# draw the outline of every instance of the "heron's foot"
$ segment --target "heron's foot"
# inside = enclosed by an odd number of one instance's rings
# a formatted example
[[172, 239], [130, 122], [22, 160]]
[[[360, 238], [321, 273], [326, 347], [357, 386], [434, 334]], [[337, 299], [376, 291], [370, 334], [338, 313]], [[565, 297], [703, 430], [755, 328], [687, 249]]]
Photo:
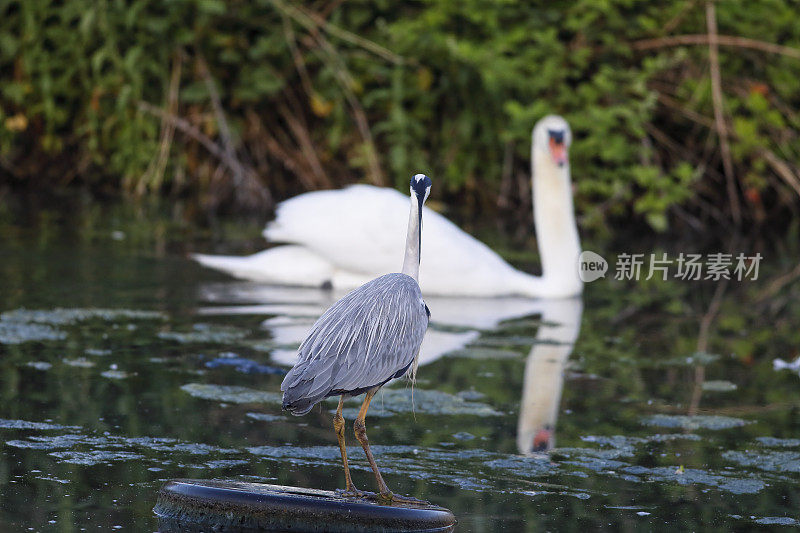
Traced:
[[363, 499], [369, 497], [372, 493], [367, 492], [358, 490], [355, 485], [351, 485], [345, 489], [337, 489], [337, 494], [342, 497], [349, 498], [356, 498]]
[[430, 502], [411, 497], [398, 495], [389, 491], [387, 492], [383, 492], [377, 495], [377, 499], [382, 503], [402, 504], [411, 505], [430, 505]]

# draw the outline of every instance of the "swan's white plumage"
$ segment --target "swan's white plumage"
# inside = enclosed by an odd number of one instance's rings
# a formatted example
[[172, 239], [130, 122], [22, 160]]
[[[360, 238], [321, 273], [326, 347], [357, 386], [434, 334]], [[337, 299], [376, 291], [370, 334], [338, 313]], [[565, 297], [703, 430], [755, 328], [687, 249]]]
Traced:
[[[339, 190], [310, 192], [283, 202], [278, 206], [275, 220], [266, 227], [263, 235], [272, 243], [288, 243], [248, 257], [194, 255], [201, 264], [227, 272], [238, 278], [271, 283], [316, 287], [330, 282], [336, 289], [351, 289], [387, 272], [397, 272], [402, 263], [408, 211], [408, 196], [392, 189], [363, 185], [355, 185]], [[430, 208], [423, 208], [424, 241], [422, 245], [419, 280], [423, 293], [436, 295], [490, 297], [512, 295], [553, 298], [571, 296], [581, 292], [582, 286], [577, 274], [579, 246], [571, 196], [569, 166], [559, 167], [549, 158], [536, 156], [548, 146], [538, 138], [550, 126], [569, 128], [561, 117], [547, 117], [539, 122], [533, 133], [534, 208], [537, 226], [536, 230], [543, 266], [543, 277], [536, 277], [513, 268], [491, 249]]]

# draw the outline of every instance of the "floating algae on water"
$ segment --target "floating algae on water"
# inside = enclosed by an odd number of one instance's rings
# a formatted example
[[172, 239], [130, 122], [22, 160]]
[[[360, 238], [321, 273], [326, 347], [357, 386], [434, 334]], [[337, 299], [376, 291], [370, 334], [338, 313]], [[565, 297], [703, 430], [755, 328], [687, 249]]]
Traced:
[[722, 457], [727, 460], [736, 463], [741, 466], [749, 467], [771, 472], [794, 473], [800, 473], [800, 452], [792, 451], [760, 450], [734, 451], [730, 450], [722, 453]]
[[734, 428], [744, 426], [753, 422], [737, 418], [724, 416], [710, 415], [697, 415], [693, 416], [685, 415], [668, 415], [660, 414], [647, 417], [642, 420], [642, 424], [650, 426], [657, 426], [671, 428], [678, 428], [692, 430], [702, 429], [713, 430], [720, 430]]
[[68, 426], [44, 422], [33, 422], [22, 420], [18, 420], [0, 419], [0, 429], [12, 429], [16, 430], [20, 429], [31, 430], [54, 430], [77, 429], [77, 426]]
[[[462, 396], [450, 394], [436, 390], [414, 389], [412, 402], [412, 391], [410, 387], [401, 389], [395, 388], [382, 389], [373, 399], [372, 408], [368, 416], [386, 417], [401, 413], [411, 413], [433, 415], [466, 415], [482, 417], [491, 416], [499, 416], [503, 414], [486, 404], [466, 399]], [[354, 418], [359, 411], [355, 408], [348, 408], [343, 411], [345, 418]], [[358, 402], [359, 398], [351, 398], [349, 402]]]
[[47, 325], [37, 324], [33, 324], [26, 322], [13, 322], [0, 319], [0, 344], [19, 344], [34, 341], [51, 341], [62, 340], [66, 338], [66, 333]]
[[469, 346], [467, 347], [451, 351], [446, 353], [446, 357], [458, 358], [481, 359], [517, 359], [521, 357], [520, 353], [509, 350], [476, 346]]
[[132, 375], [134, 375], [125, 371], [119, 370], [112, 369], [101, 372], [101, 376], [110, 379], [119, 380], [126, 379]]
[[80, 368], [93, 368], [96, 364], [95, 362], [82, 357], [74, 359], [63, 359], [62, 361], [65, 365]]
[[75, 308], [69, 309], [59, 308], [47, 310], [29, 310], [24, 308], [4, 312], [0, 314], [0, 344], [18, 344], [34, 341], [53, 341], [62, 340], [67, 337], [67, 333], [56, 326], [66, 326], [93, 319], [101, 320], [110, 322], [120, 320], [162, 320], [167, 317], [163, 314], [158, 312], [121, 309]]
[[187, 332], [173, 331], [162, 331], [157, 334], [158, 338], [165, 340], [170, 340], [185, 344], [200, 344], [204, 343], [225, 344], [241, 340], [248, 336], [251, 333], [245, 329], [228, 326], [213, 325], [203, 323], [193, 324], [192, 330]]
[[78, 322], [96, 319], [110, 322], [124, 320], [166, 320], [166, 315], [160, 312], [124, 309], [78, 308], [58, 308], [46, 310], [31, 310], [23, 308], [5, 312], [0, 315], [0, 321], [36, 323], [54, 325], [70, 325]]
[[87, 452], [74, 451], [52, 452], [49, 455], [58, 459], [60, 462], [65, 463], [86, 466], [91, 466], [123, 461], [138, 460], [145, 458], [140, 454], [123, 451], [94, 450]]
[[46, 371], [52, 368], [52, 363], [44, 361], [30, 361], [26, 363], [26, 366], [42, 371]]
[[239, 386], [235, 386], [195, 383], [191, 383], [181, 386], [181, 389], [194, 397], [209, 400], [213, 400], [225, 403], [235, 403], [239, 404], [248, 403], [257, 403], [280, 404], [282, 401], [282, 394], [277, 392], [268, 392]]
[[702, 386], [702, 390], [708, 392], [731, 392], [737, 390], [737, 385], [729, 381], [721, 380], [711, 380], [703, 382]]
[[266, 413], [249, 412], [245, 414], [249, 418], [260, 421], [265, 422], [272, 422], [276, 421], [285, 420], [285, 417], [279, 415], [275, 415]]
[[800, 439], [796, 438], [786, 438], [764, 437], [757, 437], [755, 440], [764, 446], [769, 447], [778, 447], [782, 448], [791, 447], [800, 447]]

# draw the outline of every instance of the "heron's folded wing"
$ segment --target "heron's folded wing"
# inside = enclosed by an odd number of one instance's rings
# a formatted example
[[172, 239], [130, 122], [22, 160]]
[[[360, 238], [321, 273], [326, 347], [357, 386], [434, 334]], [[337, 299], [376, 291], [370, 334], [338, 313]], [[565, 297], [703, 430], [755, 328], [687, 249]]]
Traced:
[[287, 376], [282, 386], [283, 390], [311, 380], [308, 394], [316, 395], [338, 390], [349, 391], [381, 384], [409, 366], [418, 353], [428, 322], [419, 287], [413, 279], [402, 274], [390, 274], [373, 280], [341, 299], [319, 319], [300, 348], [298, 363]]

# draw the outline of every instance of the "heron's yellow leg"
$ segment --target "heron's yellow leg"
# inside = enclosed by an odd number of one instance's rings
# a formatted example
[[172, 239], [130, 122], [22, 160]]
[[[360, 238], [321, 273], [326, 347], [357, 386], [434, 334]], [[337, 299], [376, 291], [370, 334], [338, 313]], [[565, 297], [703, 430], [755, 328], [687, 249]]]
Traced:
[[365, 417], [371, 400], [379, 389], [379, 387], [370, 390], [366, 393], [365, 398], [358, 415], [354, 423], [354, 428], [355, 436], [361, 444], [376, 478], [378, 487], [381, 497], [388, 500], [392, 500], [393, 495], [384, 481], [377, 466], [370, 449], [365, 426]]
[[359, 493], [352, 481], [349, 469], [346, 450], [345, 435], [345, 422], [342, 413], [344, 398], [344, 394], [340, 398], [336, 414], [335, 415], [333, 421], [334, 428], [337, 435], [339, 445], [345, 473], [346, 491], [348, 493], [358, 494]]

